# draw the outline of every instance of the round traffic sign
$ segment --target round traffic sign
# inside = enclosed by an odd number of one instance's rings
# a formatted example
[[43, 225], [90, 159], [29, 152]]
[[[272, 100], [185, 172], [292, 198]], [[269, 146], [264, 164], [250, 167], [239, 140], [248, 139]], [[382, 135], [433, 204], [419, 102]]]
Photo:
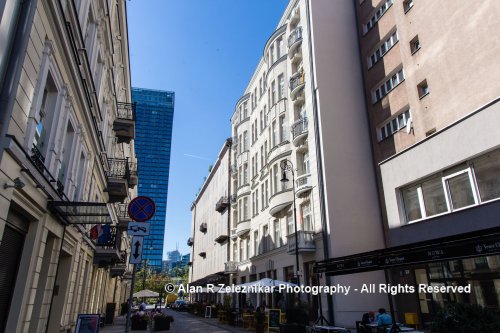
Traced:
[[150, 219], [154, 216], [156, 207], [154, 202], [151, 198], [144, 196], [138, 196], [131, 201], [128, 206], [128, 213], [130, 218], [138, 222], [142, 222], [146, 221]]

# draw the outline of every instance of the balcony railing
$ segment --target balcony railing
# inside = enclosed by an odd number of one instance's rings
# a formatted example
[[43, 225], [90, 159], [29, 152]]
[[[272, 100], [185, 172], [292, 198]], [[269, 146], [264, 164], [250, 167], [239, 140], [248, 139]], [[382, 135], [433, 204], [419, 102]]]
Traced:
[[300, 71], [292, 75], [290, 79], [290, 90], [292, 91], [294, 90], [302, 84], [304, 83], [304, 72], [305, 71], [301, 70]]
[[224, 273], [227, 274], [233, 274], [237, 273], [238, 269], [238, 263], [234, 261], [228, 261], [230, 262], [225, 262], [225, 266]]
[[289, 48], [297, 42], [302, 40], [302, 28], [303, 27], [299, 26], [291, 32], [289, 37], [288, 40], [288, 46]]
[[194, 241], [193, 237], [189, 237], [187, 241], [187, 245], [189, 246], [193, 246], [194, 245]]
[[118, 102], [117, 105], [117, 118], [121, 119], [130, 120], [135, 120], [136, 107], [136, 103], [130, 103]]
[[[306, 231], [300, 230], [297, 232], [298, 248], [298, 252], [312, 252], [316, 250], [314, 239], [314, 231]], [[287, 235], [288, 241], [288, 254], [294, 254], [296, 249], [295, 234]]]
[[229, 206], [229, 198], [226, 196], [224, 196], [219, 199], [219, 200], [216, 204], [215, 210], [221, 213]]
[[130, 176], [130, 171], [129, 164], [127, 159], [109, 158], [108, 159], [108, 163], [109, 167], [107, 171], [106, 172], [106, 176], [110, 178], [121, 178], [126, 179], [128, 180]]
[[117, 116], [113, 124], [113, 129], [116, 135], [118, 143], [130, 143], [130, 140], [135, 138], [135, 111], [136, 103], [117, 103]]
[[201, 232], [206, 232], [207, 230], [207, 223], [203, 222], [205, 223], [201, 223], [199, 229]]
[[297, 197], [298, 196], [308, 191], [313, 188], [312, 187], [311, 177], [310, 173], [309, 173], [298, 176], [296, 179], [296, 184], [295, 189]]
[[296, 140], [297, 140], [303, 137], [303, 135], [307, 134], [308, 130], [308, 118], [306, 117], [302, 117], [294, 123], [292, 124], [291, 129], [293, 140], [294, 145], [296, 145]]

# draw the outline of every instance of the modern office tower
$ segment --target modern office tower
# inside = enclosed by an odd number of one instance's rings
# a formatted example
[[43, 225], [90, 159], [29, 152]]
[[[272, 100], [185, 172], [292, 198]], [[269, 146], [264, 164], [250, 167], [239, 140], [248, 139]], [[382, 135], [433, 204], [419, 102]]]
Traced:
[[137, 178], [133, 144], [134, 122], [131, 95], [126, 10], [126, 2], [120, 1], [109, 7], [107, 2], [90, 0], [72, 1], [2, 1], [0, 7], [2, 44], [0, 50], [1, 97], [0, 102], [0, 187], [0, 332], [61, 332], [74, 331], [78, 313], [106, 314], [106, 321], [110, 323], [129, 294], [131, 276], [128, 258], [130, 243], [120, 224], [120, 204], [134, 197]]
[[136, 106], [136, 138], [135, 143], [136, 153], [139, 163], [140, 181], [138, 187], [138, 195], [151, 197], [155, 201], [156, 207], [155, 215], [148, 221], [151, 225], [150, 230], [150, 235], [144, 238], [143, 259], [147, 261], [148, 266], [160, 271], [162, 267], [162, 257], [164, 241], [165, 224], [169, 176], [170, 156], [173, 118], [174, 114], [174, 92], [137, 88], [132, 88], [132, 99]]
[[[416, 313], [419, 326], [425, 328], [438, 310], [454, 302], [465, 302], [498, 309], [500, 302], [500, 249], [492, 244], [499, 244], [500, 182], [500, 139], [498, 127], [500, 120], [499, 42], [497, 36], [491, 32], [500, 30], [500, 22], [496, 19], [500, 10], [499, 1], [420, 1], [366, 0], [355, 3], [367, 108], [383, 207], [385, 231], [388, 249], [385, 253], [386, 259], [395, 258], [391, 249], [396, 246], [408, 250], [426, 244], [413, 261], [410, 256], [397, 267], [388, 269], [391, 283], [423, 283], [435, 286], [448, 285], [472, 285], [472, 292], [466, 295], [452, 292], [439, 293], [419, 292], [412, 294], [400, 294], [394, 297], [397, 318], [402, 321], [407, 313]], [[446, 21], [446, 27], [439, 23]]]

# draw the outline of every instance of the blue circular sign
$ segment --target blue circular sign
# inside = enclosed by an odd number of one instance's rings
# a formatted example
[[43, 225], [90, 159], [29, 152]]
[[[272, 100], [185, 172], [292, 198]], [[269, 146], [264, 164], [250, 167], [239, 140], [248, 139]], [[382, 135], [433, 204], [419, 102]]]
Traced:
[[128, 213], [130, 218], [138, 222], [144, 222], [150, 219], [154, 216], [156, 208], [154, 202], [151, 198], [143, 196], [138, 196], [131, 201], [128, 206]]

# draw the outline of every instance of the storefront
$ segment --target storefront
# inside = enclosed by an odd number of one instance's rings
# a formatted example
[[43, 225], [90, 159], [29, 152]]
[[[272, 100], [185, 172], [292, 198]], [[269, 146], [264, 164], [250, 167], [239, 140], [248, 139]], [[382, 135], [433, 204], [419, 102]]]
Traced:
[[[387, 284], [396, 287], [402, 286], [397, 292], [387, 294], [392, 298], [392, 311], [397, 321], [405, 322], [405, 314], [417, 314], [418, 325], [424, 329], [429, 327], [435, 314], [450, 303], [461, 303], [476, 304], [486, 308], [498, 309], [500, 304], [500, 228], [495, 228], [476, 233], [464, 234], [450, 238], [446, 238], [359, 254], [347, 257], [330, 259], [318, 263], [314, 268], [315, 272], [333, 276], [352, 274], [369, 271], [386, 270]], [[435, 292], [436, 287], [470, 287], [470, 291], [462, 292], [449, 288], [445, 291]], [[404, 286], [413, 286], [414, 292], [401, 292]]]

